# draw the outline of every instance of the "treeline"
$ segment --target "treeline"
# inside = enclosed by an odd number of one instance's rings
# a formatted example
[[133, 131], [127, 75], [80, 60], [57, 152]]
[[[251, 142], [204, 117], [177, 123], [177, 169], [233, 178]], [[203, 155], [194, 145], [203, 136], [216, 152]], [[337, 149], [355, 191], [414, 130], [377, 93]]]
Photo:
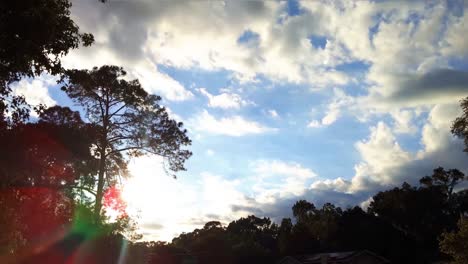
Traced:
[[[359, 206], [343, 209], [328, 202], [319, 207], [310, 202], [303, 200], [297, 201], [292, 207], [293, 219], [284, 218], [277, 224], [268, 218], [251, 215], [224, 225], [217, 221], [208, 222], [201, 228], [188, 233], [184, 233], [173, 239], [171, 243], [157, 242], [131, 242], [118, 233], [119, 226], [109, 226], [93, 233], [92, 226], [88, 228], [89, 237], [80, 237], [80, 231], [72, 232], [40, 254], [24, 259], [24, 263], [36, 263], [45, 260], [49, 263], [61, 263], [72, 260], [87, 263], [162, 263], [166, 264], [187, 263], [274, 263], [285, 256], [343, 251], [369, 250], [388, 259], [393, 263], [430, 263], [443, 260], [457, 260], [452, 263], [466, 263], [468, 255], [466, 249], [468, 238], [468, 189], [459, 189], [468, 180], [460, 171], [437, 168], [431, 176], [422, 177], [418, 186], [412, 186], [406, 183], [401, 186], [377, 193], [366, 211]], [[49, 222], [52, 215], [42, 211], [40, 217], [34, 218], [33, 225], [37, 225], [37, 221], [47, 215]]]
[[456, 230], [459, 219], [468, 213], [468, 189], [454, 191], [468, 179], [460, 171], [436, 168], [432, 176], [422, 177], [419, 186], [412, 186], [406, 183], [399, 187], [377, 193], [365, 212], [360, 206], [344, 209], [325, 202], [320, 208], [310, 202], [303, 200], [296, 202], [291, 209], [295, 219], [285, 218], [277, 225], [268, 218], [260, 218], [253, 215], [236, 220], [224, 226], [219, 222], [207, 222], [204, 227], [174, 238], [170, 244], [148, 242], [135, 244], [137, 252], [146, 254], [148, 263], [182, 263], [179, 258], [186, 256], [182, 252], [193, 256], [201, 263], [273, 263], [285, 256], [343, 251], [370, 250], [396, 263], [427, 263], [450, 258], [439, 250], [442, 234]]
[[162, 263], [166, 264], [187, 263], [274, 263], [286, 256], [331, 252], [369, 250], [395, 263], [430, 263], [438, 261], [453, 261], [453, 263], [467, 263], [468, 255], [466, 249], [468, 238], [468, 189], [460, 189], [468, 180], [463, 173], [455, 169], [449, 170], [437, 167], [432, 175], [421, 178], [419, 186], [415, 186], [405, 183], [398, 187], [377, 193], [366, 210], [358, 206], [343, 209], [328, 202], [319, 207], [305, 200], [298, 200], [292, 207], [293, 219], [285, 218], [278, 223], [273, 222], [270, 218], [251, 215], [231, 222], [225, 225], [217, 221], [208, 222], [201, 228], [174, 238], [171, 243], [159, 242], [131, 242], [116, 233], [99, 236], [88, 242], [92, 246], [78, 254], [91, 263], [116, 263], [120, 260], [124, 263]]

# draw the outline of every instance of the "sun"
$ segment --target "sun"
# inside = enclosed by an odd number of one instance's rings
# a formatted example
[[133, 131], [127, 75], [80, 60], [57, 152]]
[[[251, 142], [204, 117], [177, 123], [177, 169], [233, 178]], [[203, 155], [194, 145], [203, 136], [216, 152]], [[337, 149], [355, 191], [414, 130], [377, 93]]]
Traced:
[[156, 157], [140, 157], [132, 160], [129, 165], [130, 177], [123, 182], [121, 196], [126, 205], [126, 210], [130, 217], [136, 221], [140, 232], [144, 234], [153, 234], [158, 240], [170, 240], [174, 235], [186, 230], [191, 230], [192, 226], [188, 227], [185, 222], [196, 214], [195, 207], [191, 205], [195, 199], [193, 193], [182, 187], [180, 181], [175, 179], [167, 174], [162, 167], [160, 158]]

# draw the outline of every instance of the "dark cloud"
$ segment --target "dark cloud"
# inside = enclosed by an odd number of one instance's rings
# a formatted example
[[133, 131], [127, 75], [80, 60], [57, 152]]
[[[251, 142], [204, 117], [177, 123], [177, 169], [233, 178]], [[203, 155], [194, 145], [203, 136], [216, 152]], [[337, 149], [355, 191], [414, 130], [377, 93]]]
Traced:
[[279, 224], [282, 218], [292, 218], [292, 207], [294, 203], [300, 200], [306, 200], [315, 204], [315, 206], [320, 207], [325, 203], [329, 202], [341, 207], [346, 208], [355, 206], [368, 199], [369, 195], [368, 193], [364, 192], [356, 194], [350, 194], [329, 190], [308, 189], [303, 195], [285, 198], [278, 198], [274, 203], [262, 204], [264, 203], [252, 202], [252, 206], [233, 205], [232, 208], [233, 212], [240, 211], [245, 211], [251, 214], [253, 214], [259, 217], [268, 217]]
[[391, 100], [400, 101], [433, 99], [439, 96], [459, 96], [468, 95], [468, 72], [450, 69], [437, 69], [420, 76], [401, 76], [403, 80], [400, 83], [397, 92], [392, 94], [390, 98]]
[[218, 220], [216, 219], [220, 219], [223, 218], [219, 215], [215, 214], [208, 214], [204, 216], [207, 217], [205, 218], [212, 219], [214, 221]]
[[160, 224], [156, 223], [145, 223], [141, 225], [141, 227], [147, 230], [160, 230], [164, 228], [164, 226]]
[[261, 215], [264, 213], [260, 208], [259, 208], [251, 206], [239, 205], [232, 205], [231, 208], [232, 211], [235, 212], [240, 212], [238, 211], [247, 212], [248, 214]]
[[[290, 198], [278, 199], [272, 204], [257, 204], [246, 209], [258, 216], [266, 216], [272, 218], [275, 222], [279, 222], [283, 217], [292, 217], [292, 207], [296, 201], [303, 199], [313, 203], [319, 208], [325, 203], [329, 202], [344, 209], [349, 207], [358, 206], [363, 202], [367, 200], [378, 192], [398, 186], [405, 182], [415, 185], [419, 185], [419, 179], [427, 175], [432, 175], [434, 169], [441, 166], [447, 169], [459, 169], [468, 175], [468, 156], [463, 151], [463, 145], [460, 139], [453, 138], [446, 142], [444, 146], [433, 152], [426, 153], [423, 158], [412, 161], [403, 165], [394, 167], [391, 173], [395, 183], [394, 185], [382, 185], [370, 179], [368, 183], [364, 184], [365, 190], [353, 193], [346, 193], [337, 191], [330, 189], [312, 189], [308, 190], [302, 195]], [[259, 212], [255, 212], [254, 208], [258, 208]], [[242, 208], [240, 205], [236, 208]]]
[[[155, 25], [161, 24], [167, 21], [171, 21], [183, 27], [200, 26], [199, 30], [203, 30], [203, 26], [210, 22], [210, 16], [214, 19], [219, 19], [218, 13], [210, 12], [210, 9], [221, 10], [225, 13], [224, 19], [233, 21], [248, 20], [254, 20], [255, 17], [264, 15], [268, 13], [269, 9], [263, 1], [226, 1], [225, 5], [217, 1], [211, 2], [182, 0], [170, 1], [153, 1], [149, 0], [129, 1], [107, 1], [104, 5], [92, 0], [84, 0], [82, 1], [74, 1], [72, 8], [72, 15], [77, 23], [83, 31], [95, 34], [96, 44], [108, 38], [107, 47], [114, 51], [114, 54], [128, 61], [138, 60], [143, 57], [143, 48], [148, 38], [149, 31], [154, 30]], [[152, 32], [159, 34], [164, 34], [168, 32]], [[100, 34], [108, 34], [106, 37]]]

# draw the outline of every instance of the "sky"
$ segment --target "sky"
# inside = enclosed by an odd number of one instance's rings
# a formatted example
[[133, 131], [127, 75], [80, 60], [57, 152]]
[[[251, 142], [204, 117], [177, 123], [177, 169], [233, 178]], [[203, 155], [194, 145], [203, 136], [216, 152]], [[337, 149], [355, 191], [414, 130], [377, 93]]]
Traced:
[[[459, 169], [468, 173], [468, 161], [461, 141], [450, 134], [450, 124], [460, 112], [459, 101], [468, 94], [468, 3], [461, 1], [374, 1], [222, 1], [110, 0], [104, 4], [94, 0], [74, 0], [71, 15], [82, 31], [92, 33], [96, 39], [93, 46], [72, 51], [63, 59], [64, 67], [81, 69], [110, 64], [124, 67], [130, 79], [138, 78], [147, 91], [161, 96], [172, 117], [184, 123], [192, 140], [193, 155], [186, 164], [187, 171], [178, 173], [176, 180], [165, 174], [159, 157], [143, 157], [131, 160], [129, 165], [132, 176], [125, 184], [124, 194], [146, 240], [170, 240], [176, 235], [201, 227], [208, 221], [216, 220], [225, 223], [250, 214], [270, 217], [276, 221], [291, 216], [291, 207], [298, 199], [305, 199], [318, 205], [328, 201], [343, 207], [358, 205], [365, 207], [376, 192], [401, 185], [404, 180], [413, 184], [439, 166]], [[53, 76], [43, 75], [35, 79], [26, 79], [15, 84], [15, 92], [25, 95], [29, 103], [61, 104], [79, 109], [58, 89]]]

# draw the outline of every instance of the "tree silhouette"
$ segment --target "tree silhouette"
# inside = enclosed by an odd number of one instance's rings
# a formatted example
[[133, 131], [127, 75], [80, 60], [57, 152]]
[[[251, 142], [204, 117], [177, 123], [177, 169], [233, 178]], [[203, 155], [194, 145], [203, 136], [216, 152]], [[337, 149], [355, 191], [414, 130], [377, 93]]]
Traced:
[[462, 114], [454, 120], [451, 129], [452, 134], [463, 139], [464, 141], [465, 147], [464, 151], [468, 153], [468, 97], [464, 99], [462, 99], [460, 105], [462, 110]]
[[63, 89], [71, 99], [83, 107], [91, 124], [99, 127], [95, 149], [96, 156], [99, 160], [95, 207], [96, 218], [100, 215], [105, 184], [110, 185], [117, 175], [122, 174], [126, 162], [122, 162], [123, 152], [127, 156], [137, 156], [149, 153], [161, 156], [168, 162], [168, 171], [174, 171], [184, 170], [184, 162], [191, 156], [191, 152], [182, 148], [183, 146], [190, 145], [191, 141], [186, 134], [186, 130], [182, 129], [183, 124], [170, 119], [165, 108], [159, 105], [161, 97], [148, 94], [141, 86], [138, 80], [126, 81], [124, 78], [126, 73], [121, 67], [113, 66], [103, 66], [89, 70], [66, 70]]
[[89, 148], [94, 140], [95, 128], [83, 122], [77, 112], [72, 111], [66, 107], [55, 106], [42, 112], [37, 123], [20, 124], [10, 129], [0, 130], [0, 142], [4, 150], [0, 154], [0, 176], [2, 180], [0, 187], [6, 188], [13, 187], [37, 187], [58, 188], [62, 189], [75, 187], [79, 179], [86, 181], [96, 172], [95, 158], [90, 153]]
[[464, 174], [456, 170], [445, 170], [439, 167], [435, 169], [433, 175], [424, 177], [420, 181], [422, 185], [418, 188], [405, 183], [401, 187], [377, 193], [374, 197], [368, 209], [370, 213], [374, 214], [390, 223], [396, 228], [416, 241], [419, 260], [423, 262], [432, 259], [437, 258], [438, 237], [444, 230], [454, 230], [459, 215], [467, 212], [459, 201], [465, 199], [464, 193], [452, 193], [455, 186], [465, 179]]
[[299, 200], [292, 206], [293, 215], [297, 220], [299, 222], [306, 222], [310, 215], [315, 213], [316, 208], [314, 204], [311, 203], [304, 200]]
[[465, 175], [460, 171], [456, 169], [446, 170], [441, 167], [437, 167], [439, 168], [434, 169], [432, 176], [426, 176], [420, 179], [421, 185], [431, 188], [432, 187], [441, 188], [441, 191], [446, 195], [448, 200], [451, 200], [454, 189], [455, 186], [465, 179]]
[[0, 158], [0, 205], [2, 209], [0, 213], [0, 236], [7, 240], [0, 242], [0, 248], [10, 252], [38, 237], [51, 236], [70, 223], [75, 204], [74, 200], [81, 191], [93, 193], [93, 190], [88, 188], [86, 182], [96, 173], [95, 158], [90, 154], [89, 147], [94, 140], [92, 127], [82, 121], [78, 113], [66, 108], [56, 106], [43, 111], [37, 123], [19, 124], [13, 127], [0, 130], [0, 143], [2, 150]]
[[[67, 0], [23, 0], [21, 1], [1, 1], [0, 6], [0, 122], [18, 122], [27, 118], [29, 112], [23, 97], [11, 95], [9, 84], [24, 77], [33, 77], [39, 75], [44, 71], [54, 75], [62, 72], [61, 58], [71, 49], [79, 48], [80, 43], [87, 47], [93, 43], [93, 35], [85, 33], [80, 33], [78, 27], [70, 17], [71, 2]], [[12, 120], [8, 121], [5, 112], [9, 112]]]

